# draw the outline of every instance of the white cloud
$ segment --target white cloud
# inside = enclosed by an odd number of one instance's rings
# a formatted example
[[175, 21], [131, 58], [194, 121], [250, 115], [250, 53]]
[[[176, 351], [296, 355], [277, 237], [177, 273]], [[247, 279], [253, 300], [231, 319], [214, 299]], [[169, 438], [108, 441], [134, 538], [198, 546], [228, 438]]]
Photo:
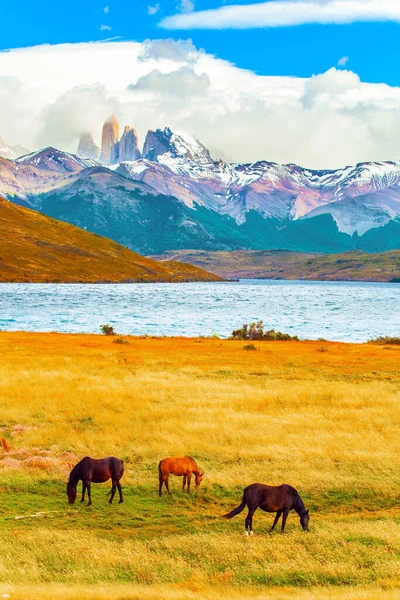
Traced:
[[114, 112], [122, 125], [128, 124], [136, 128], [142, 141], [148, 129], [169, 126], [176, 130], [193, 134], [208, 147], [216, 148], [236, 161], [251, 162], [263, 159], [286, 163], [291, 162], [314, 168], [334, 168], [367, 160], [400, 159], [400, 143], [396, 134], [400, 129], [400, 89], [383, 84], [362, 83], [356, 73], [335, 67], [310, 79], [259, 76], [196, 49], [191, 41], [149, 40], [141, 44], [134, 42], [110, 42], [43, 46], [0, 52], [0, 136], [9, 144], [21, 144], [33, 150], [50, 144], [69, 151], [76, 151], [80, 132], [90, 131], [99, 143], [103, 121]]
[[195, 4], [193, 0], [181, 0], [180, 3], [179, 7], [182, 13], [187, 14], [191, 13], [194, 9], [195, 8]]
[[109, 6], [105, 6], [104, 8], [103, 6], [103, 12], [106, 14], [110, 13], [109, 12], [110, 7]]
[[255, 4], [223, 6], [219, 8], [174, 15], [166, 18], [159, 25], [166, 29], [218, 29], [229, 28], [236, 29], [293, 26], [304, 24], [347, 24], [355, 22], [393, 21], [400, 22], [400, 0], [272, 0]]
[[100, 30], [103, 31], [110, 31], [113, 29], [110, 26], [103, 24], [100, 26]]
[[181, 40], [166, 39], [162, 40], [146, 40], [141, 44], [139, 56], [139, 60], [145, 62], [151, 60], [157, 61], [162, 60], [172, 61], [181, 63], [196, 62], [199, 52], [196, 48], [191, 40]]
[[340, 67], [345, 67], [347, 64], [349, 60], [349, 57], [347, 56], [345, 56], [340, 59], [339, 58], [338, 65]]
[[160, 5], [158, 4], [154, 5], [156, 6], [148, 6], [148, 15], [154, 15], [158, 13], [160, 9]]
[[205, 96], [210, 85], [209, 77], [204, 72], [199, 76], [191, 66], [183, 66], [179, 69], [168, 73], [163, 73], [156, 69], [152, 71], [148, 74], [139, 78], [136, 83], [128, 86], [129, 90], [135, 92], [148, 92], [152, 94], [162, 94], [163, 98], [167, 100], [171, 98], [175, 101], [180, 99], [183, 103], [196, 96]]

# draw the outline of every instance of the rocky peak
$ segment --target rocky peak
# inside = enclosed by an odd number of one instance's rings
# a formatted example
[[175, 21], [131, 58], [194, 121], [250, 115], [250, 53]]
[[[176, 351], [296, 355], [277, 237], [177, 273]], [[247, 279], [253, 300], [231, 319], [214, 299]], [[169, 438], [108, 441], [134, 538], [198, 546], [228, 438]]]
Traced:
[[213, 162], [209, 152], [206, 147], [201, 144], [196, 138], [187, 134], [177, 134], [167, 127], [163, 130], [149, 131], [146, 137], [143, 150], [143, 154], [146, 159], [157, 162], [159, 156], [169, 153], [174, 158], [183, 158], [201, 164], [209, 164]]
[[134, 161], [138, 160], [142, 156], [138, 146], [138, 137], [136, 131], [132, 128], [128, 126], [125, 126], [124, 131], [119, 144], [119, 162]]
[[105, 165], [115, 164], [118, 160], [119, 154], [119, 123], [114, 115], [104, 123], [102, 133], [102, 140], [101, 149], [100, 162]]
[[77, 154], [84, 157], [89, 158], [96, 160], [99, 158], [100, 148], [95, 144], [91, 133], [86, 132], [80, 136], [79, 145], [77, 150]]

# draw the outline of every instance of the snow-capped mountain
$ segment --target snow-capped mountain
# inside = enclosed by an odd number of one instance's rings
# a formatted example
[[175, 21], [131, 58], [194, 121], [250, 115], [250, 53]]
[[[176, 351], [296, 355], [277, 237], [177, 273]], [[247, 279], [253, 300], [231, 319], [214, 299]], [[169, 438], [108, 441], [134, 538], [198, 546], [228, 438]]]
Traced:
[[[143, 158], [134, 162], [121, 163], [117, 170], [122, 174], [136, 180], [144, 181], [162, 193], [171, 193], [192, 208], [197, 204], [233, 217], [239, 225], [245, 222], [249, 211], [254, 210], [267, 219], [273, 218], [283, 222], [320, 214], [332, 214], [340, 230], [350, 235], [356, 232], [361, 235], [373, 227], [378, 227], [400, 216], [400, 162], [365, 163], [335, 171], [312, 171], [292, 164], [284, 165], [263, 161], [252, 164], [238, 164], [212, 160], [206, 148], [195, 139], [181, 136], [168, 130], [151, 132], [146, 139]], [[370, 195], [377, 195], [375, 203]]]
[[29, 165], [40, 169], [60, 173], [78, 172], [84, 168], [95, 167], [99, 165], [99, 163], [93, 159], [83, 157], [61, 151], [52, 147], [48, 147], [40, 151], [27, 154], [18, 158], [15, 162], [19, 164]]
[[18, 157], [29, 152], [21, 146], [17, 145], [15, 146], [11, 146], [5, 143], [3, 139], [0, 136], [0, 157], [5, 159], [14, 160]]
[[374, 252], [400, 248], [400, 162], [365, 163], [333, 171], [314, 171], [291, 164], [283, 165], [265, 161], [249, 164], [228, 163], [213, 159], [206, 147], [193, 137], [178, 134], [168, 129], [148, 132], [141, 159], [101, 167], [95, 160], [49, 148], [23, 156], [15, 160], [0, 159], [0, 194], [15, 202], [33, 207], [45, 213], [109, 237], [141, 253], [157, 253], [173, 249], [281, 249], [315, 252], [338, 252], [358, 248]]

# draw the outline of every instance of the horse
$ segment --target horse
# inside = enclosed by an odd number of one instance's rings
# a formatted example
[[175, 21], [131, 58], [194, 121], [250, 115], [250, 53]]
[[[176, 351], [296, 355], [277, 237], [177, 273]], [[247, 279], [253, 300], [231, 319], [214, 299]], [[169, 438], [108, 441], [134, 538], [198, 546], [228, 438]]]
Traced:
[[243, 494], [242, 503], [236, 508], [222, 517], [230, 519], [243, 511], [247, 504], [248, 510], [248, 514], [245, 520], [245, 535], [253, 535], [252, 522], [252, 518], [254, 513], [257, 508], [261, 508], [264, 512], [277, 512], [272, 526], [270, 532], [273, 531], [281, 515], [282, 515], [282, 526], [281, 533], [284, 533], [285, 526], [288, 515], [291, 510], [295, 510], [300, 517], [300, 522], [304, 531], [309, 531], [308, 525], [310, 518], [308, 510], [306, 510], [304, 503], [296, 489], [286, 484], [278, 486], [270, 486], [258, 483], [255, 483], [245, 488]]
[[158, 466], [159, 480], [159, 496], [162, 496], [162, 486], [164, 483], [169, 495], [171, 493], [169, 489], [168, 480], [170, 474], [177, 476], [183, 476], [183, 481], [182, 490], [183, 492], [187, 483], [187, 491], [190, 495], [190, 487], [192, 474], [194, 473], [196, 486], [199, 486], [205, 473], [200, 472], [194, 459], [188, 456], [180, 458], [172, 457], [168, 457], [161, 460]]
[[77, 484], [82, 479], [82, 494], [81, 501], [83, 503], [86, 489], [88, 493], [88, 506], [92, 504], [91, 493], [91, 483], [101, 483], [105, 482], [111, 478], [112, 482], [111, 496], [109, 502], [112, 503], [117, 487], [118, 489], [120, 498], [119, 503], [123, 503], [123, 498], [120, 480], [124, 472], [124, 466], [123, 461], [115, 457], [109, 457], [101, 459], [95, 459], [85, 456], [78, 464], [74, 466], [70, 473], [69, 480], [67, 484], [67, 492], [69, 504], [74, 504], [77, 494]]

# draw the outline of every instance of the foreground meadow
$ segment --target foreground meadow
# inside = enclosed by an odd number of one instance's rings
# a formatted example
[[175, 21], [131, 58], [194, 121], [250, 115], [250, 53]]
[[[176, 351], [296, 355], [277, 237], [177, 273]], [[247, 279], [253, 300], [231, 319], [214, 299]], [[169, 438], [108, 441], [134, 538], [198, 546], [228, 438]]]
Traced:
[[[0, 455], [0, 593], [16, 598], [70, 599], [149, 598], [181, 599], [252, 598], [341, 599], [400, 598], [400, 439], [400, 347], [393, 346], [357, 345], [320, 342], [256, 342], [256, 350], [245, 350], [246, 343], [209, 339], [123, 338], [130, 343], [114, 344], [115, 338], [102, 336], [6, 333], [0, 335], [0, 434], [6, 446]], [[253, 522], [255, 537], [243, 537], [245, 512], [228, 522], [219, 517], [240, 503], [243, 487], [255, 481], [276, 485], [286, 481], [298, 489], [311, 513], [310, 534], [302, 532], [296, 513], [289, 514], [286, 534], [266, 535], [274, 517], [257, 510]], [[71, 466], [85, 455], [98, 456], [115, 455], [125, 460], [126, 470], [122, 481], [126, 502], [108, 505], [109, 483], [93, 486], [93, 506], [66, 504], [65, 484]], [[157, 464], [163, 456], [191, 454], [206, 473], [200, 489], [190, 497], [180, 492], [181, 479], [171, 478], [172, 496], [157, 497]]]

